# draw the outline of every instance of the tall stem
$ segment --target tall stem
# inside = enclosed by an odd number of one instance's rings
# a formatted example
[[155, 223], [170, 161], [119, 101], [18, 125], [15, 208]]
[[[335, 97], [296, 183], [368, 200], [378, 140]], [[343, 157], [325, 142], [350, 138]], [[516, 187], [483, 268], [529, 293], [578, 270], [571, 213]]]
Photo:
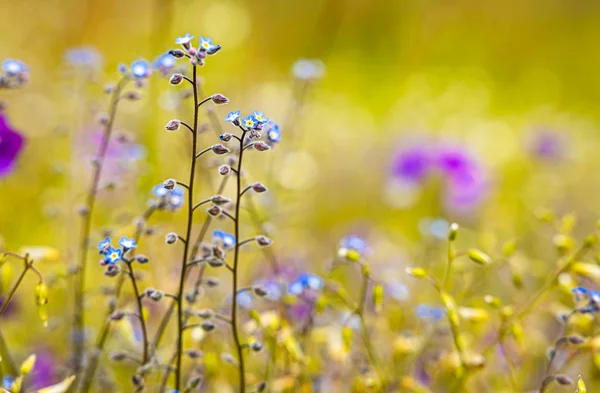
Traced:
[[25, 266], [17, 281], [11, 290], [0, 308], [0, 317], [3, 313], [7, 308], [17, 290], [29, 269], [27, 262], [25, 262]]
[[144, 319], [142, 301], [135, 276], [132, 264], [133, 264], [133, 261], [126, 261], [129, 270], [129, 274], [136, 299], [136, 303], [138, 311], [142, 333], [143, 346], [143, 350], [142, 365], [145, 365], [148, 361], [148, 337], [146, 324]]
[[242, 192], [241, 173], [244, 149], [244, 143], [246, 132], [247, 131], [243, 129], [240, 139], [239, 157], [236, 175], [236, 195], [234, 229], [235, 240], [234, 257], [232, 276], [233, 281], [231, 319], [233, 336], [237, 351], [239, 374], [239, 393], [245, 393], [245, 377], [243, 353], [243, 349], [240, 340], [237, 324], [237, 302], [238, 280], [238, 268], [240, 240], [240, 209]]
[[87, 212], [83, 215], [83, 219], [79, 249], [79, 262], [76, 274], [75, 291], [74, 301], [75, 305], [73, 325], [74, 343], [73, 361], [74, 373], [77, 377], [80, 375], [82, 368], [83, 354], [85, 347], [84, 339], [82, 334], [85, 321], [84, 316], [85, 278], [89, 240], [91, 230], [93, 213], [95, 205], [99, 184], [114, 124], [120, 95], [128, 80], [125, 76], [117, 85], [111, 97], [108, 122], [104, 132], [100, 147], [93, 163], [93, 171], [92, 180], [86, 198], [86, 204]]
[[180, 391], [183, 338], [183, 329], [184, 325], [183, 316], [184, 287], [186, 274], [186, 266], [188, 259], [188, 254], [191, 241], [191, 234], [193, 218], [193, 202], [195, 174], [197, 147], [197, 136], [199, 107], [197, 79], [197, 68], [194, 64], [192, 82], [194, 101], [194, 114], [190, 173], [188, 185], [188, 206], [187, 225], [181, 269], [179, 286], [179, 290], [177, 296], [178, 320], [177, 357], [177, 362], [175, 375], [176, 379], [175, 383], [176, 389], [174, 390]]

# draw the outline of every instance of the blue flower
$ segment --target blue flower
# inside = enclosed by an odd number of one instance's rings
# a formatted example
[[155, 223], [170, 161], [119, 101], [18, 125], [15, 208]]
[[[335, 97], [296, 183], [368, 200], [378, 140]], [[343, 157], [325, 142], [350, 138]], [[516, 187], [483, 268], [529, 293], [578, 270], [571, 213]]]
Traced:
[[252, 115], [256, 121], [262, 124], [268, 123], [269, 119], [265, 117], [263, 112], [253, 111], [253, 113]]
[[154, 60], [154, 68], [158, 71], [163, 75], [167, 75], [171, 73], [176, 64], [176, 58], [172, 56], [169, 52], [168, 52], [161, 55]]
[[14, 378], [11, 376], [4, 376], [2, 380], [2, 384], [1, 387], [6, 390], [8, 391], [12, 391], [13, 386], [14, 382]]
[[368, 244], [365, 240], [360, 237], [353, 235], [342, 238], [339, 246], [349, 249], [354, 250], [362, 254], [368, 250]]
[[258, 123], [254, 116], [250, 115], [248, 116], [243, 118], [242, 120], [242, 124], [248, 129], [254, 129]]
[[185, 47], [189, 47], [189, 44], [194, 37], [188, 33], [185, 34], [185, 35], [181, 37], [177, 37], [175, 41], [176, 44], [182, 45]]
[[136, 78], [145, 78], [150, 76], [152, 72], [150, 63], [146, 60], [142, 59], [134, 61], [131, 65], [131, 71], [132, 75]]
[[6, 74], [10, 76], [12, 76], [27, 73], [29, 70], [27, 66], [22, 62], [18, 60], [10, 59], [6, 59], [3, 63], [3, 69]]
[[236, 297], [238, 306], [245, 309], [251, 309], [253, 306], [253, 298], [250, 292], [248, 291], [245, 291], [238, 293]]
[[122, 63], [121, 62], [118, 66], [118, 72], [122, 74], [128, 73], [127, 72], [128, 68], [126, 64]]
[[225, 119], [225, 121], [233, 123], [237, 121], [241, 116], [241, 112], [238, 110], [239, 111], [229, 112], [229, 113]]
[[64, 57], [67, 63], [73, 66], [79, 67], [96, 68], [100, 68], [103, 62], [103, 58], [101, 54], [95, 48], [91, 46], [83, 46], [68, 49], [65, 53]]
[[323, 287], [323, 279], [316, 275], [308, 273], [303, 273], [295, 280], [288, 286], [288, 292], [292, 294], [297, 296], [301, 294], [306, 290], [321, 290]]
[[119, 248], [109, 247], [107, 251], [104, 255], [105, 255], [105, 261], [110, 264], [114, 264], [120, 260], [122, 259], [123, 251], [123, 250]]
[[124, 248], [123, 249], [127, 250], [131, 249], [135, 249], [137, 246], [135, 239], [131, 238], [128, 238], [124, 236], [119, 240], [119, 245]]
[[269, 120], [267, 124], [266, 135], [269, 142], [274, 143], [278, 143], [281, 139], [282, 135], [280, 131], [280, 126], [276, 123], [271, 120]]
[[213, 242], [215, 242], [222, 245], [225, 249], [231, 249], [235, 246], [236, 242], [236, 239], [234, 235], [229, 233], [218, 230], [213, 231]]
[[106, 237], [105, 240], [99, 242], [97, 247], [99, 251], [100, 254], [106, 254], [107, 250], [111, 247], [111, 241], [110, 237]]
[[445, 314], [445, 310], [440, 307], [434, 307], [424, 304], [419, 304], [416, 309], [415, 312], [418, 317], [424, 319], [428, 319], [439, 320], [443, 318]]
[[183, 205], [184, 200], [183, 196], [184, 192], [180, 186], [176, 186], [173, 190], [167, 190], [162, 183], [153, 188], [153, 193], [156, 197], [164, 200], [172, 210], [173, 210]]
[[200, 36], [200, 51], [205, 52], [210, 55], [212, 55], [216, 53], [221, 49], [220, 45], [213, 44], [211, 38], [202, 36], [201, 38]]

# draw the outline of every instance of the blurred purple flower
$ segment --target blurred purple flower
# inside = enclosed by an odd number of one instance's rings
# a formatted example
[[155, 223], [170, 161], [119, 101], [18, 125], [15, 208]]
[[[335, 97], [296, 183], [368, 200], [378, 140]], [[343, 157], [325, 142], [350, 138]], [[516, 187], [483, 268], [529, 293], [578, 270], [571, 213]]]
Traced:
[[540, 159], [550, 161], [562, 159], [566, 150], [565, 140], [558, 133], [545, 129], [537, 130], [531, 137], [529, 144], [529, 149], [532, 155]]
[[420, 183], [429, 174], [432, 168], [432, 162], [430, 153], [425, 145], [417, 144], [404, 149], [396, 153], [393, 159], [392, 166], [392, 176], [398, 179], [414, 183]]
[[36, 351], [36, 358], [35, 365], [32, 371], [32, 376], [31, 381], [34, 388], [42, 388], [53, 384], [57, 382], [55, 376], [55, 364], [57, 364], [56, 359], [52, 355], [51, 351], [45, 349], [40, 351]]
[[0, 177], [8, 175], [14, 168], [15, 163], [24, 144], [24, 138], [8, 124], [8, 122], [4, 115], [0, 112]]

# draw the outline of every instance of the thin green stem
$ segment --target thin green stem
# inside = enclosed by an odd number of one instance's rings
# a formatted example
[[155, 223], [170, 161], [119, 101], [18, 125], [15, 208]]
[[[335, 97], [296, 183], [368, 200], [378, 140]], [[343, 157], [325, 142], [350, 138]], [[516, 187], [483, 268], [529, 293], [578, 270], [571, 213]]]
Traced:
[[1, 307], [0, 308], [0, 317], [6, 309], [14, 296], [17, 290], [29, 269], [29, 265], [26, 261], [25, 266], [23, 270], [19, 276], [16, 283], [15, 284], [11, 289], [3, 303]]
[[81, 234], [79, 249], [79, 260], [75, 283], [73, 332], [74, 336], [73, 351], [73, 360], [74, 374], [79, 378], [82, 371], [83, 363], [83, 355], [85, 348], [85, 344], [82, 332], [85, 322], [84, 300], [85, 298], [85, 277], [89, 244], [89, 240], [92, 224], [92, 219], [102, 172], [115, 120], [120, 95], [127, 83], [129, 78], [125, 77], [120, 80], [112, 94], [110, 105], [108, 122], [105, 129], [99, 150], [93, 162], [93, 171], [91, 183], [86, 198], [86, 206], [87, 212], [84, 213]]

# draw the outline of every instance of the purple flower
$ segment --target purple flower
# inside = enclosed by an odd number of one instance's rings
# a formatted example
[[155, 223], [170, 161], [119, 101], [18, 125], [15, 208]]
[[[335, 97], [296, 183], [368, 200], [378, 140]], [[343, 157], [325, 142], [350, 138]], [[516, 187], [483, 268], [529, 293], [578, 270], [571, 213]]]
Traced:
[[429, 174], [432, 168], [432, 160], [431, 155], [426, 146], [420, 144], [405, 148], [395, 154], [394, 158], [393, 158], [391, 171], [393, 177], [412, 183], [419, 183]]
[[532, 155], [540, 159], [548, 161], [559, 160], [564, 157], [566, 148], [565, 139], [558, 134], [549, 130], [539, 130], [533, 134], [529, 143], [529, 149]]
[[23, 146], [24, 138], [18, 132], [11, 128], [3, 114], [0, 113], [0, 177], [8, 175], [14, 168], [15, 163]]
[[34, 388], [39, 388], [45, 387], [51, 385], [56, 382], [55, 373], [55, 369], [56, 359], [52, 356], [52, 352], [48, 350], [44, 350], [40, 351], [36, 351], [36, 360], [35, 365], [32, 371], [32, 377], [31, 381]]

